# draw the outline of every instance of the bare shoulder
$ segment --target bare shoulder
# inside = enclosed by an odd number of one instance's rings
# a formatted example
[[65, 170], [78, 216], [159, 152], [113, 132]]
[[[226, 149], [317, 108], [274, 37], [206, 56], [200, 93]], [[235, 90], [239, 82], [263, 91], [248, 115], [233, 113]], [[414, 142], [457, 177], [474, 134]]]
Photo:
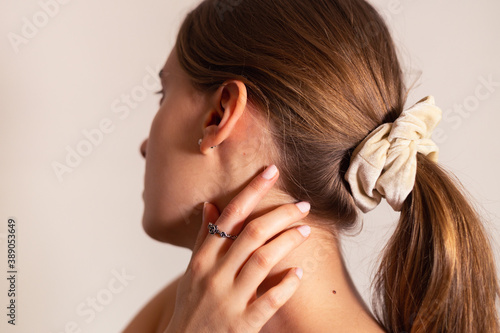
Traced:
[[152, 333], [163, 332], [167, 326], [169, 322], [174, 310], [177, 287], [180, 279], [180, 276], [167, 285], [154, 296], [140, 311], [131, 321], [122, 333], [137, 333], [135, 332]]

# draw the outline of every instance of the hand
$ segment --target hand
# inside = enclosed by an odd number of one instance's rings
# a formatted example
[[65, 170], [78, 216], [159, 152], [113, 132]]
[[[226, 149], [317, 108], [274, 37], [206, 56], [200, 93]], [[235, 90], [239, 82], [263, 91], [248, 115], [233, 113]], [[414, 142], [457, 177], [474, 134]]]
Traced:
[[[257, 288], [277, 263], [306, 239], [310, 231], [309, 226], [301, 226], [282, 231], [307, 215], [310, 207], [308, 203], [285, 204], [251, 221], [241, 230], [246, 219], [257, 204], [278, 179], [278, 173], [275, 166], [271, 166], [251, 181], [227, 206], [220, 216], [216, 206], [205, 202], [203, 213], [203, 220], [187, 270], [179, 283], [174, 313], [165, 333], [198, 332], [258, 332], [274, 314], [293, 294], [298, 288], [302, 272], [301, 268], [291, 268], [281, 281], [257, 298]], [[233, 240], [209, 234], [207, 226], [209, 222], [215, 223], [220, 230], [235, 235], [240, 233], [237, 239]], [[273, 241], [266, 242], [281, 232]]]

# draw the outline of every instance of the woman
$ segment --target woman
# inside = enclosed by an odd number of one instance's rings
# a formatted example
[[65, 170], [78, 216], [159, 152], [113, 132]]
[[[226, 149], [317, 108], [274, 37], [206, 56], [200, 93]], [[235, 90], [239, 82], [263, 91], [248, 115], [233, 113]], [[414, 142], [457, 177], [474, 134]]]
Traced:
[[[193, 249], [193, 255], [185, 274], [162, 290], [135, 318], [125, 332], [498, 332], [499, 326], [495, 304], [499, 290], [491, 248], [480, 221], [454, 177], [437, 164], [438, 149], [430, 137], [442, 114], [431, 96], [413, 106], [404, 108], [407, 93], [391, 36], [378, 13], [364, 0], [260, 0], [226, 1], [205, 0], [185, 18], [176, 43], [161, 73], [163, 96], [149, 136], [141, 148], [146, 161], [144, 228], [153, 239]], [[374, 316], [361, 299], [345, 268], [337, 235], [355, 225], [359, 213], [373, 210], [383, 197], [402, 217], [384, 253], [375, 282]], [[318, 269], [306, 270], [312, 260]]]

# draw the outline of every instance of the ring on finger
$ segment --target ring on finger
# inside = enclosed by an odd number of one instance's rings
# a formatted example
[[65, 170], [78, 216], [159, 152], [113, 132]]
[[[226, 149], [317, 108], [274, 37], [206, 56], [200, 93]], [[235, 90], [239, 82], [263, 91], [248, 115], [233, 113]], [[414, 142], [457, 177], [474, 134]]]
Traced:
[[208, 227], [209, 233], [212, 235], [218, 234], [219, 235], [223, 238], [229, 238], [233, 240], [234, 240], [239, 236], [235, 235], [232, 235], [219, 230], [216, 224], [210, 223], [209, 222]]

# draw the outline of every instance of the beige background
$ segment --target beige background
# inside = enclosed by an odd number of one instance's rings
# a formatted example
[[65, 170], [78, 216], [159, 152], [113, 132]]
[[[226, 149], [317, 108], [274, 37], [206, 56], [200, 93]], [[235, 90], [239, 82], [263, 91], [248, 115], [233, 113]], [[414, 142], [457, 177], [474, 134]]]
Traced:
[[[151, 93], [155, 82], [148, 74], [152, 70], [155, 76], [172, 46], [180, 20], [198, 0], [130, 1], [67, 0], [20, 1], [5, 0], [0, 5], [0, 130], [1, 136], [0, 193], [0, 309], [0, 332], [118, 332], [151, 295], [185, 268], [190, 252], [148, 239], [141, 227], [144, 162], [139, 153], [139, 145], [148, 134], [150, 123], [156, 111], [158, 97]], [[410, 97], [411, 103], [431, 93], [446, 114], [435, 137], [441, 149], [440, 162], [456, 174], [483, 208], [489, 233], [493, 236], [497, 260], [500, 256], [500, 199], [498, 178], [500, 105], [500, 20], [500, 2], [495, 0], [468, 1], [462, 0], [379, 0], [375, 3], [390, 23], [410, 77], [420, 76], [419, 84]], [[347, 239], [345, 245], [349, 267], [361, 292], [369, 301], [369, 284], [377, 255], [391, 233], [397, 216], [385, 203], [365, 217], [364, 228], [358, 236]], [[7, 217], [16, 217], [18, 225], [17, 326], [6, 325], [6, 232]], [[88, 155], [59, 181], [52, 167], [53, 162], [65, 163], [68, 149], [87, 149]], [[90, 148], [83, 146], [84, 133], [100, 126], [113, 130]], [[29, 36], [16, 50], [9, 40], [10, 33]], [[128, 107], [121, 100], [131, 93], [135, 96]], [[43, 13], [42, 4], [50, 4], [51, 17]], [[40, 27], [35, 29], [22, 28], [34, 20]], [[114, 276], [124, 273], [127, 277], [123, 282]], [[91, 308], [92, 299], [96, 299], [98, 311]], [[312, 260], [308, 269], [316, 269]]]

